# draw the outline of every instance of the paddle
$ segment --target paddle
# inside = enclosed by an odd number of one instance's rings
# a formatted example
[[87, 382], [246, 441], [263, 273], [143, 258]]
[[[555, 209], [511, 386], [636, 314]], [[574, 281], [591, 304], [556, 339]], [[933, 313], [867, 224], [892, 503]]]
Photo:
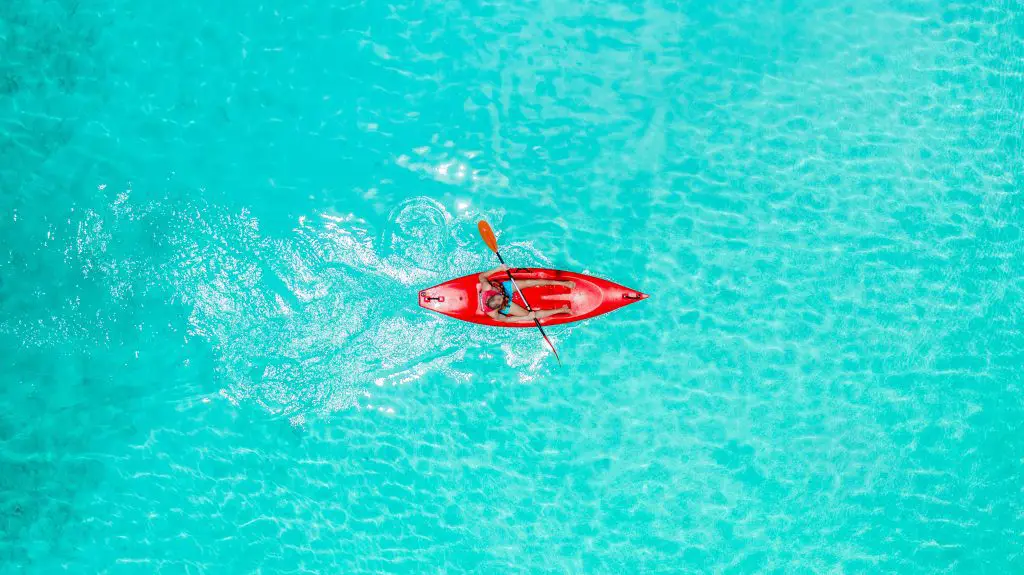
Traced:
[[[505, 263], [498, 249], [497, 241], [493, 231], [488, 223], [481, 219], [478, 223], [478, 230], [483, 240], [487, 245], [496, 255], [501, 263]], [[561, 364], [560, 359], [555, 348], [543, 329], [539, 320], [534, 318], [535, 324], [554, 354], [560, 366]], [[521, 296], [528, 311], [533, 311], [526, 298], [509, 270], [505, 270], [509, 278], [516, 290]]]

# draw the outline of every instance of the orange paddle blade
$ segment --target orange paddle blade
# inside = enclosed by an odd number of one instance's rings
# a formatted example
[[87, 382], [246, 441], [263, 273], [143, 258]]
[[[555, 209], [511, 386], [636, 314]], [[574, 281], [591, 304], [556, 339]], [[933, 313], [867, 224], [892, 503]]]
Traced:
[[484, 220], [480, 220], [478, 223], [478, 230], [483, 240], [493, 252], [497, 253], [498, 251], [497, 241], [493, 231], [488, 223]]

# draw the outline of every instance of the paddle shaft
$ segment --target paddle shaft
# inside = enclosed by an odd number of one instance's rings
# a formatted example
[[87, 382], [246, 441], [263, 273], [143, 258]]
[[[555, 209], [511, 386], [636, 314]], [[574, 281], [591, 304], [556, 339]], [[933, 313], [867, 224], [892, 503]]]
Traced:
[[[508, 276], [515, 289], [520, 295], [528, 311], [533, 312], [532, 308], [528, 302], [525, 295], [520, 288], [512, 275], [510, 269], [505, 269], [506, 273]], [[558, 355], [557, 351], [546, 334], [539, 320], [535, 316], [533, 319], [537, 327], [554, 354], [560, 366], [560, 358]], [[495, 249], [495, 253], [499, 260], [503, 265], [507, 265], [499, 252]]]
[[[496, 238], [489, 224], [484, 220], [478, 221], [478, 229], [481, 237], [488, 246], [496, 255], [501, 263], [507, 267], [507, 265], [499, 252]], [[557, 351], [545, 332], [538, 318], [534, 317], [534, 322], [548, 345], [554, 354], [560, 366], [561, 364]], [[529, 304], [524, 294], [516, 282], [510, 271], [506, 269], [507, 274], [516, 291], [520, 294], [526, 307], [529, 312], [533, 312], [532, 308]]]
[[[521, 289], [519, 287], [517, 283], [509, 270], [505, 270], [508, 276], [515, 289], [521, 296], [526, 307], [528, 311], [533, 311]], [[501, 264], [506, 264], [500, 254], [496, 252], [496, 253]]]

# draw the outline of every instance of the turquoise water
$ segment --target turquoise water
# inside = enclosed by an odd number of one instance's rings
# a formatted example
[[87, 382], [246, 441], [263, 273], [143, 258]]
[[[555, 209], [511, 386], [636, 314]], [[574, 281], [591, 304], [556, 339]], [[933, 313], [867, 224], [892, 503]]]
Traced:
[[[0, 573], [610, 573], [1024, 573], [1024, 401], [1022, 397], [1024, 9], [1019, 2], [870, 1], [578, 2], [166, 2], [111, 0], [21, 0], [0, 5]], [[416, 290], [496, 263], [474, 231], [481, 216], [496, 226], [509, 263], [581, 270], [647, 291], [652, 299], [585, 323], [549, 329], [566, 365], [558, 369], [534, 331], [480, 329], [417, 308]]]

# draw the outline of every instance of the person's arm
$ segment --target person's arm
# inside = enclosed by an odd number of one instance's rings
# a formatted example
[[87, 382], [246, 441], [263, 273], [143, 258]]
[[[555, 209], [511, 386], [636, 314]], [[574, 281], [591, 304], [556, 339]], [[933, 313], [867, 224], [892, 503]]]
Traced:
[[502, 264], [497, 267], [493, 269], [484, 272], [478, 275], [478, 279], [479, 283], [483, 289], [489, 289], [490, 283], [488, 277], [498, 272], [507, 270], [509, 266]]
[[523, 316], [514, 316], [501, 314], [500, 312], [496, 310], [488, 313], [488, 316], [497, 321], [507, 323], [517, 323], [534, 320], [535, 316], [535, 312], [529, 312]]

